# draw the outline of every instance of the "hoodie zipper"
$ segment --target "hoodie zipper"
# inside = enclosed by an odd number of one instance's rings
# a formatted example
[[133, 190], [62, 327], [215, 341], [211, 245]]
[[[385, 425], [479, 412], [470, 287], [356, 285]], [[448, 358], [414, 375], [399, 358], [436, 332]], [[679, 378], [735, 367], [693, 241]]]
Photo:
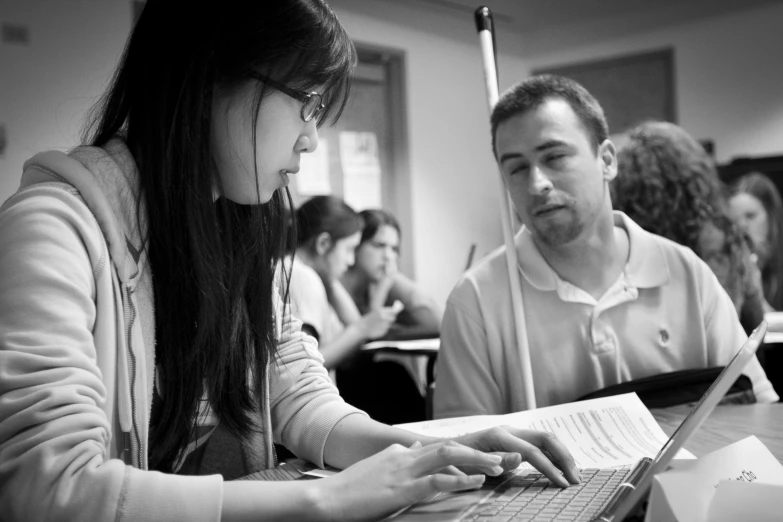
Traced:
[[129, 286], [123, 285], [126, 292], [126, 297], [123, 301], [124, 312], [126, 328], [126, 345], [128, 348], [128, 364], [131, 376], [130, 383], [132, 432], [125, 433], [125, 450], [131, 452], [131, 459], [136, 458], [136, 464], [140, 469], [144, 469], [142, 456], [144, 449], [139, 432], [136, 414], [137, 406], [136, 390], [137, 364], [136, 354], [133, 349], [132, 338], [132, 327], [136, 317], [136, 311], [131, 298], [134, 290]]

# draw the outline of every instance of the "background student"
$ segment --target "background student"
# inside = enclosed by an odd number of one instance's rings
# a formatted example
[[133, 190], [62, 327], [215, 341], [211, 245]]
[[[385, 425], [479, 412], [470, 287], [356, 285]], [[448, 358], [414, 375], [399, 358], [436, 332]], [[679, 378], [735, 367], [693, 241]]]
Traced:
[[623, 212], [644, 229], [692, 249], [711, 269], [732, 300], [748, 333], [759, 324], [768, 305], [761, 290], [761, 274], [753, 262], [750, 249], [742, 233], [730, 217], [724, 188], [720, 181], [713, 161], [700, 144], [678, 125], [666, 122], [646, 122], [628, 131], [617, 153], [619, 174], [610, 185], [614, 209]]
[[[230, 520], [377, 519], [437, 492], [476, 487], [489, 475], [518, 466], [522, 454], [560, 485], [578, 481], [571, 457], [560, 443], [540, 432], [495, 429], [445, 442], [379, 424], [343, 402], [330, 382], [313, 338], [304, 334], [285, 303], [286, 278], [274, 276], [287, 247], [284, 189], [301, 156], [317, 148], [317, 124], [335, 119], [346, 103], [356, 50], [329, 7], [320, 0], [185, 2], [148, 0], [84, 144], [70, 153], [46, 152], [26, 162], [20, 190], [0, 209], [0, 512], [4, 520]], [[314, 463], [349, 469], [327, 480], [282, 482], [223, 481], [275, 465], [274, 440]], [[206, 458], [214, 441], [223, 449], [224, 460]]]
[[360, 311], [366, 313], [371, 310], [388, 306], [399, 300], [404, 307], [396, 319], [396, 324], [405, 327], [415, 327], [416, 331], [438, 333], [442, 312], [434, 299], [422, 292], [412, 280], [398, 270], [398, 261], [400, 254], [401, 230], [398, 221], [390, 212], [380, 209], [370, 209], [359, 212], [363, 225], [361, 240], [355, 252], [355, 262], [342, 276], [341, 281]]
[[[391, 213], [381, 209], [372, 209], [359, 212], [364, 225], [361, 240], [356, 250], [355, 262], [340, 279], [361, 313], [368, 313], [399, 302], [404, 306], [386, 336], [412, 338], [419, 336], [430, 338], [438, 335], [442, 312], [433, 299], [423, 293], [413, 281], [398, 271], [398, 265], [401, 231], [398, 221]], [[374, 418], [390, 424], [420, 421], [426, 418], [427, 356], [382, 351], [362, 354], [338, 372], [338, 387], [346, 401], [364, 410]]]
[[774, 183], [764, 174], [756, 172], [744, 175], [733, 183], [731, 190], [730, 207], [735, 219], [752, 240], [753, 250], [756, 255], [756, 261], [761, 272], [764, 295], [772, 310], [783, 310], [783, 228], [783, 204], [779, 193]]
[[333, 196], [316, 196], [303, 203], [296, 211], [297, 245], [291, 272], [290, 296], [294, 315], [303, 322], [303, 330], [316, 338], [327, 369], [337, 368], [357, 352], [361, 345], [369, 340], [385, 335], [400, 311], [400, 304], [380, 305], [360, 311], [339, 279], [354, 262], [356, 248], [360, 241], [363, 223], [359, 215], [341, 199]]

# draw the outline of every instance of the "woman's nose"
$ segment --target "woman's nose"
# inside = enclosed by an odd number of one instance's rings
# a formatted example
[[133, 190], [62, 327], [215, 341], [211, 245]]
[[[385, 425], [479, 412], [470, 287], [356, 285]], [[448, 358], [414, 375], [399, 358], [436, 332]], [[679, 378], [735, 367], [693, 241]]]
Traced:
[[296, 152], [303, 153], [310, 153], [316, 151], [319, 141], [318, 132], [315, 118], [306, 123], [303, 131], [297, 140], [295, 147]]

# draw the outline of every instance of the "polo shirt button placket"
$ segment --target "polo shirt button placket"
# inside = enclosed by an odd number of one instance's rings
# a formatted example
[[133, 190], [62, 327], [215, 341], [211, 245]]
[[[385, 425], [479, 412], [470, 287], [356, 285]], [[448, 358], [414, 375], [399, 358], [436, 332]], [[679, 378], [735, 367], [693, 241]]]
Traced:
[[615, 350], [615, 346], [614, 337], [611, 331], [611, 329], [601, 324], [600, 320], [594, 312], [591, 318], [590, 331], [594, 352], [601, 354], [611, 352]]

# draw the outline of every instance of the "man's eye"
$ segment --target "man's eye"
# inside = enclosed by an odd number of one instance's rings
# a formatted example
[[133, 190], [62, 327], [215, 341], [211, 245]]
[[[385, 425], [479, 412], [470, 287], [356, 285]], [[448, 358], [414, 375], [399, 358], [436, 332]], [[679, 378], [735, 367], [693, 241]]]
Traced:
[[566, 158], [566, 154], [556, 154], [549, 156], [547, 159], [547, 163], [551, 165], [553, 164], [556, 165], [560, 164]]
[[519, 165], [511, 168], [510, 173], [511, 175], [520, 174], [526, 173], [529, 169], [529, 165]]

